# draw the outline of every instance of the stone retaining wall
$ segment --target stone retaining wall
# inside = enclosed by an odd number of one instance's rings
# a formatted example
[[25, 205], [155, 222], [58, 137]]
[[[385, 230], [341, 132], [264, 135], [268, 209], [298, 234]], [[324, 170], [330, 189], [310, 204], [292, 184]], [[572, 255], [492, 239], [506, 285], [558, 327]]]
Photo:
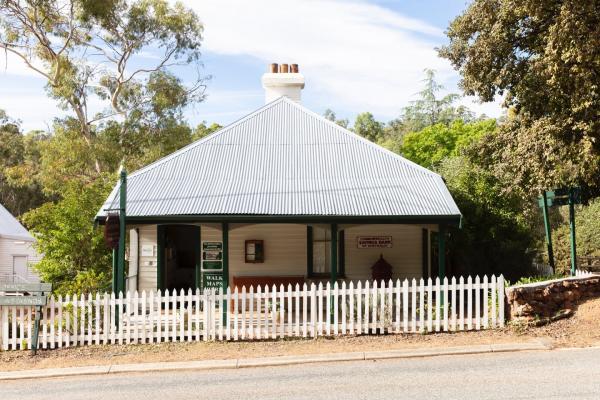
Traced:
[[510, 287], [506, 289], [506, 297], [508, 305], [507, 309], [510, 314], [511, 319], [533, 319], [537, 317], [550, 318], [562, 311], [570, 312], [577, 302], [590, 298], [596, 297], [600, 297], [600, 275], [593, 275], [588, 277], [574, 277]]

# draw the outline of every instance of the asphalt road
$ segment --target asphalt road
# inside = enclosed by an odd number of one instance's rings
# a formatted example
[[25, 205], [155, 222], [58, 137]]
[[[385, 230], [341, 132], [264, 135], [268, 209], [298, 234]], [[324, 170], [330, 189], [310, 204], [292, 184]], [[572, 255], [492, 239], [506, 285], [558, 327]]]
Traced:
[[229, 370], [175, 372], [92, 376], [0, 382], [0, 399], [65, 399], [141, 399], [145, 400], [158, 399], [312, 399], [543, 399], [600, 399], [600, 348], [592, 349], [562, 350], [535, 352], [503, 353], [378, 361], [362, 361]]

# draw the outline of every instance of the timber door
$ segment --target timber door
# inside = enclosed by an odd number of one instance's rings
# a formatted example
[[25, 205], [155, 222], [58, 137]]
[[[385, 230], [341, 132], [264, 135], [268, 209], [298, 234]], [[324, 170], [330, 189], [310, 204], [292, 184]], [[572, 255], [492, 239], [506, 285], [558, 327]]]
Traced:
[[27, 260], [27, 256], [13, 256], [13, 283], [18, 283], [27, 282], [28, 273]]

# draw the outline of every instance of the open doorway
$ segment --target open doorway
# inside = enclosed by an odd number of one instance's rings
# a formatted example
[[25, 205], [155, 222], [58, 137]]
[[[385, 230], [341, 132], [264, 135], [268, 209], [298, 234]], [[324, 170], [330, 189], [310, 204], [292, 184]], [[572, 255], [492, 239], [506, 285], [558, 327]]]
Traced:
[[179, 290], [183, 289], [187, 291], [187, 289], [196, 287], [196, 275], [199, 261], [200, 241], [200, 227], [189, 225], [169, 225], [164, 227], [164, 276], [165, 288], [170, 291], [174, 289]]

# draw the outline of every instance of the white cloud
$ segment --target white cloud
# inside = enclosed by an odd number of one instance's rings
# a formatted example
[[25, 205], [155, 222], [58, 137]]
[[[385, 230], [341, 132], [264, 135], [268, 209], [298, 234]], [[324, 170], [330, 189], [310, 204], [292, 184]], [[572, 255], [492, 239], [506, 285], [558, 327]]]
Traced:
[[[44, 80], [37, 78], [32, 78], [25, 84], [18, 85], [18, 81], [12, 81], [8, 77], [0, 75], [0, 109], [5, 110], [9, 117], [20, 120], [23, 131], [41, 129], [45, 130], [51, 128], [55, 118], [60, 118], [69, 115], [73, 115], [71, 111], [66, 111], [60, 108], [58, 102], [54, 99], [48, 97], [44, 89]], [[89, 98], [89, 106], [92, 111], [90, 115], [96, 110], [101, 110], [103, 106], [102, 102], [96, 97]]]
[[400, 109], [410, 101], [421, 88], [424, 68], [432, 68], [438, 71], [438, 76], [449, 89], [454, 89], [458, 77], [447, 61], [438, 57], [434, 48], [445, 41], [442, 30], [419, 20], [410, 18], [385, 8], [359, 1], [313, 0], [292, 0], [288, 1], [266, 0], [255, 1], [237, 0], [209, 0], [201, 2], [187, 0], [188, 5], [196, 11], [205, 25], [205, 48], [210, 52], [226, 55], [241, 55], [255, 57], [267, 63], [274, 62], [298, 63], [308, 82], [303, 97], [310, 97], [313, 104], [356, 112], [368, 110], [378, 115], [390, 118], [398, 115]]
[[502, 107], [503, 100], [503, 96], [497, 95], [493, 102], [489, 102], [483, 103], [477, 98], [472, 96], [465, 97], [458, 102], [467, 107], [478, 115], [484, 114], [489, 117], [498, 117], [503, 114], [505, 110]]
[[[27, 66], [23, 59], [13, 53], [6, 51], [0, 52], [0, 77], [12, 76], [21, 77], [42, 77], [42, 75]], [[34, 59], [30, 61], [34, 67], [44, 70], [42, 63], [38, 60]]]
[[57, 117], [64, 116], [65, 112], [57, 106], [57, 102], [45, 95], [44, 92], [23, 94], [15, 93], [8, 93], [4, 92], [0, 101], [0, 109], [5, 110], [10, 117], [15, 118], [21, 121], [21, 125], [24, 131], [39, 129], [46, 129], [52, 127], [53, 118]]
[[[457, 74], [446, 60], [440, 59], [434, 49], [446, 40], [440, 28], [382, 7], [369, 4], [365, 1], [317, 0], [203, 0], [185, 0], [198, 14], [205, 24], [204, 50], [216, 56], [240, 56], [258, 60], [266, 65], [271, 62], [298, 63], [307, 83], [303, 98], [317, 113], [331, 107], [340, 115], [352, 118], [357, 112], [372, 111], [381, 120], [394, 118], [421, 90], [424, 68], [432, 68], [437, 71], [439, 80], [451, 91], [456, 91]], [[14, 55], [0, 54], [0, 108], [6, 109], [9, 115], [22, 120], [24, 129], [43, 128], [51, 124], [53, 118], [64, 114], [55, 101], [47, 97], [44, 91], [44, 80]], [[222, 90], [209, 86], [208, 100], [186, 114], [192, 122], [217, 119], [224, 123], [244, 114], [262, 103], [263, 93], [259, 90]], [[484, 112], [490, 116], [500, 116], [499, 102], [479, 104], [466, 99], [462, 102], [477, 112]], [[140, 54], [140, 59], [151, 62], [156, 56], [154, 48]], [[258, 87], [260, 76], [250, 77], [241, 72], [240, 79], [255, 79]], [[94, 111], [102, 109], [102, 105], [98, 100], [89, 106]]]

